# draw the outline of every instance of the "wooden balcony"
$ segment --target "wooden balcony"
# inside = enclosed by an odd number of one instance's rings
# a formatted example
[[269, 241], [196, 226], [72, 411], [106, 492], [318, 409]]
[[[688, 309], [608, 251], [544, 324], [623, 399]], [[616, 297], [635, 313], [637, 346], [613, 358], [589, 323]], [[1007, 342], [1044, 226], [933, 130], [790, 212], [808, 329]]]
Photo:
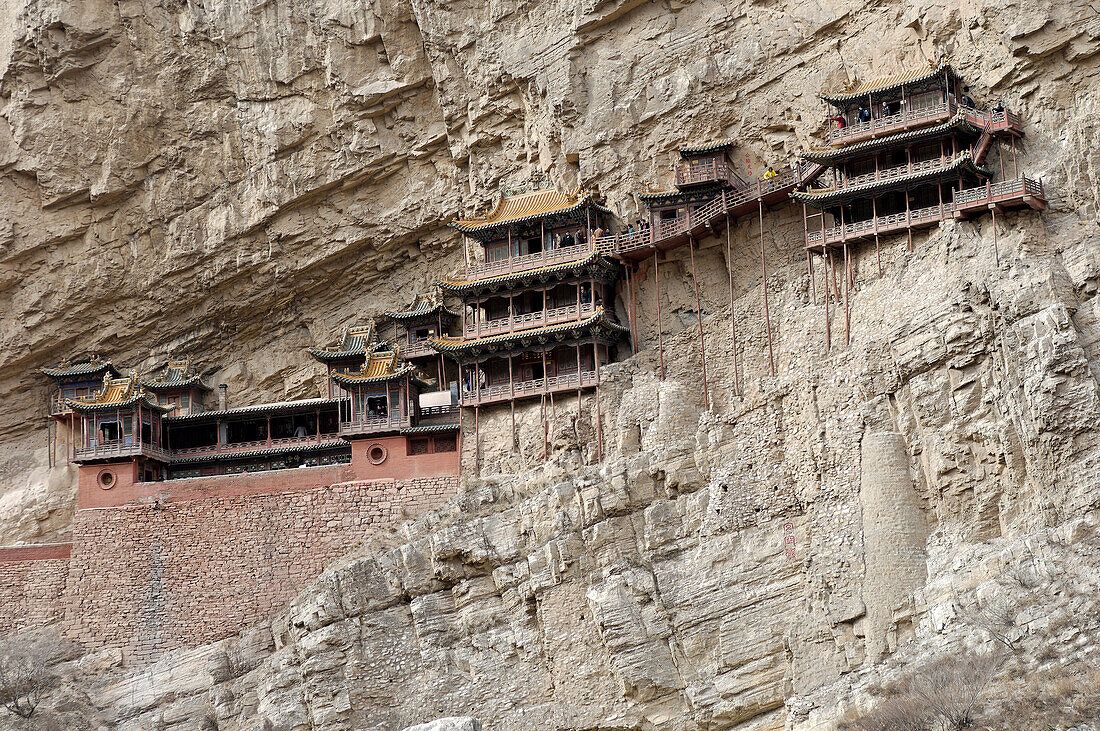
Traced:
[[58, 394], [56, 394], [50, 398], [48, 405], [48, 415], [51, 417], [62, 416], [66, 416], [73, 413], [71, 409], [65, 402], [64, 398]]
[[830, 127], [828, 134], [829, 145], [842, 146], [898, 132], [906, 131], [911, 128], [947, 121], [957, 112], [956, 104], [952, 101], [913, 109], [907, 109], [895, 114], [876, 118], [866, 122], [850, 121], [844, 128]]
[[401, 355], [406, 358], [415, 358], [435, 355], [436, 351], [429, 345], [428, 340], [424, 339], [406, 343], [402, 347]]
[[377, 434], [395, 431], [411, 426], [411, 420], [408, 414], [391, 414], [387, 416], [371, 416], [357, 417], [351, 420], [341, 420], [339, 435], [344, 436], [360, 436], [372, 434]]
[[838, 190], [846, 189], [877, 182], [886, 182], [898, 178], [948, 168], [959, 160], [972, 156], [972, 151], [968, 149], [953, 156], [949, 155], [907, 164], [854, 176], [841, 181]]
[[815, 179], [824, 168], [817, 164], [798, 166], [769, 178], [761, 178], [748, 188], [735, 190], [725, 190], [687, 215], [659, 222], [656, 227], [648, 227], [636, 232], [601, 237], [593, 242], [600, 253], [625, 259], [638, 260], [652, 255], [655, 251], [672, 249], [687, 243], [692, 237], [699, 238], [717, 233], [725, 228], [727, 218], [733, 219], [751, 212], [755, 213], [762, 202], [766, 207], [786, 200], [793, 189], [811, 176]]
[[516, 381], [510, 384], [497, 384], [477, 389], [463, 389], [462, 398], [462, 406], [471, 406], [529, 398], [536, 398], [545, 394], [574, 391], [580, 388], [594, 387], [597, 383], [596, 371], [580, 371], [579, 378], [577, 372], [559, 374], [548, 378], [535, 379], [527, 381]]
[[466, 325], [466, 338], [483, 337], [520, 331], [545, 325], [551, 325], [584, 318], [594, 313], [595, 309], [594, 304], [590, 303], [581, 303], [579, 307], [575, 304], [539, 311], [490, 320]]
[[170, 450], [169, 454], [173, 457], [201, 457], [251, 452], [256, 450], [283, 447], [305, 447], [338, 437], [339, 433], [323, 433], [319, 435], [315, 434], [303, 437], [289, 437], [257, 440], [224, 444], [208, 445]]
[[420, 407], [419, 412], [419, 425], [442, 423], [446, 423], [458, 420], [459, 405], [446, 405], [440, 406]]
[[815, 231], [808, 232], [806, 240], [807, 248], [818, 250], [829, 247], [913, 228], [925, 228], [951, 218], [968, 218], [993, 208], [1015, 208], [1026, 206], [1040, 211], [1047, 206], [1042, 182], [1023, 177], [955, 192], [952, 202], [888, 215]]
[[746, 183], [736, 173], [730, 164], [717, 158], [707, 159], [686, 160], [677, 167], [675, 175], [676, 186], [680, 188], [703, 184], [723, 184], [738, 188], [746, 188]]
[[1006, 109], [982, 111], [968, 107], [961, 107], [968, 122], [994, 135], [1002, 133], [1009, 134], [1019, 137], [1023, 136], [1022, 118], [1019, 114]]
[[465, 277], [466, 281], [474, 281], [537, 269], [555, 265], [584, 260], [592, 253], [592, 246], [586, 243], [542, 252], [509, 258], [498, 261], [476, 263], [466, 268]]
[[171, 454], [168, 450], [156, 445], [138, 442], [133, 440], [121, 439], [96, 442], [75, 450], [74, 461], [78, 462], [105, 459], [112, 459], [145, 456], [169, 462]]

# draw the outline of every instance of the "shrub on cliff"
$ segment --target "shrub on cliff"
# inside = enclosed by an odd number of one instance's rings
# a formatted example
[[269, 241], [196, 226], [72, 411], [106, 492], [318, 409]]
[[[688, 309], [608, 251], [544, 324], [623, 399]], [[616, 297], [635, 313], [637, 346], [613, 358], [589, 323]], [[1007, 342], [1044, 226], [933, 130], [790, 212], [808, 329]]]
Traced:
[[49, 687], [51, 676], [42, 658], [33, 654], [13, 652], [0, 657], [0, 704], [10, 712], [23, 718], [31, 718], [43, 695]]

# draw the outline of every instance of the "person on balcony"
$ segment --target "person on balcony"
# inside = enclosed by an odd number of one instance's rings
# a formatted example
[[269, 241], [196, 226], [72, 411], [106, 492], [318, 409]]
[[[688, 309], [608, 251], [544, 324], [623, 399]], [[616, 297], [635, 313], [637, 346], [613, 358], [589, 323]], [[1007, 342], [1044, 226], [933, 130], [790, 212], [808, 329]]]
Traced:
[[577, 238], [577, 245], [583, 245], [587, 243], [587, 234], [586, 229], [583, 228], [578, 231]]
[[891, 116], [891, 111], [890, 104], [884, 100], [881, 105], [880, 118], [885, 119]]
[[973, 99], [969, 94], [969, 86], [963, 88], [962, 105], [972, 109], [976, 107], [975, 103]]
[[293, 436], [296, 438], [303, 438], [309, 435], [308, 434], [305, 425], [299, 424], [295, 429]]
[[763, 177], [765, 180], [773, 178], [777, 176], [777, 174], [773, 167], [769, 166]]
[[846, 127], [846, 118], [842, 115], [837, 115], [830, 117], [830, 121], [836, 122], [837, 129], [841, 130]]
[[868, 107], [860, 106], [858, 112], [858, 120], [862, 123], [871, 122], [871, 112]]
[[601, 227], [597, 226], [593, 233], [593, 239], [596, 240], [600, 238], [606, 234]]
[[995, 113], [1003, 113], [1005, 110], [1005, 108], [1002, 100], [998, 100], [992, 110]]
[[562, 237], [561, 242], [562, 247], [567, 248], [572, 246], [576, 243], [572, 234], [572, 233], [567, 231]]

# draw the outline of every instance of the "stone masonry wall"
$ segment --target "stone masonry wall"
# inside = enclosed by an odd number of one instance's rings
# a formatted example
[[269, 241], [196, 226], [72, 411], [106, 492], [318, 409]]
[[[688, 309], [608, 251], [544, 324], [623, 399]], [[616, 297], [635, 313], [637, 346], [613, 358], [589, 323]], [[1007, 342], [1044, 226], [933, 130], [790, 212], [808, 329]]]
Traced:
[[73, 533], [73, 551], [65, 597], [65, 633], [88, 647], [119, 647], [136, 663], [151, 660], [168, 650], [204, 644], [234, 634], [246, 625], [273, 613], [326, 567], [327, 562], [343, 554], [373, 530], [389, 526], [442, 502], [457, 491], [456, 478], [432, 478], [403, 481], [349, 482], [311, 490], [262, 495], [215, 497], [197, 500], [77, 511]]
[[0, 548], [0, 635], [5, 635], [50, 624], [60, 619], [62, 615], [62, 598], [69, 561], [69, 547], [66, 543], [56, 545]]

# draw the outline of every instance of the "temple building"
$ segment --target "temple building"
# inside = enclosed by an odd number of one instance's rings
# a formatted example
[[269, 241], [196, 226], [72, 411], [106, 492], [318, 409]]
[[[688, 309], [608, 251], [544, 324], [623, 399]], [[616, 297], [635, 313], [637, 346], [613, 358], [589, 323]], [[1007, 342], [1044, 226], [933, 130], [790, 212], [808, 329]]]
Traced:
[[192, 371], [191, 360], [187, 358], [182, 360], [170, 360], [159, 377], [142, 379], [141, 384], [146, 390], [155, 394], [158, 405], [172, 408], [172, 415], [176, 416], [200, 413], [204, 410], [206, 396], [211, 390], [202, 380], [200, 375]]
[[[457, 335], [459, 314], [445, 306], [442, 291], [436, 286], [430, 295], [417, 295], [409, 307], [403, 310], [385, 312], [384, 317], [394, 324], [394, 342], [400, 348], [402, 357], [417, 367], [420, 373], [435, 381], [440, 392], [448, 391], [447, 398], [422, 394], [421, 403], [426, 406], [444, 405], [443, 400], [449, 405], [457, 404], [457, 370], [454, 366], [448, 367], [447, 362], [430, 344], [431, 338]], [[450, 397], [451, 385], [455, 385], [454, 398]]]
[[490, 403], [542, 397], [555, 392], [577, 392], [597, 386], [600, 367], [616, 359], [616, 348], [629, 329], [616, 321], [613, 305], [619, 268], [616, 262], [592, 244], [594, 231], [607, 225], [608, 212], [587, 193], [540, 189], [504, 196], [486, 217], [454, 221], [451, 226], [481, 246], [485, 260], [470, 264], [462, 275], [443, 277], [441, 289], [462, 299], [460, 336], [438, 336], [428, 339], [433, 348], [457, 363], [460, 405], [476, 407]]
[[308, 352], [313, 358], [326, 366], [328, 378], [328, 397], [333, 398], [340, 396], [340, 389], [337, 383], [331, 379], [332, 374], [339, 370], [357, 369], [364, 363], [369, 354], [384, 346], [384, 342], [376, 339], [376, 327], [373, 319], [366, 324], [345, 327], [339, 343], [333, 346], [308, 348]]
[[91, 395], [102, 387], [104, 377], [108, 375], [115, 378], [122, 374], [108, 361], [103, 360], [93, 355], [90, 359], [71, 363], [66, 361], [55, 367], [41, 368], [40, 372], [54, 380], [56, 388], [50, 395], [48, 414], [54, 418], [64, 419], [72, 415], [72, 411], [66, 402], [69, 399], [78, 399]]
[[[825, 185], [792, 192], [791, 197], [804, 204], [805, 242], [807, 249], [823, 255], [850, 242], [877, 239], [881, 234], [907, 232], [911, 242], [912, 230], [931, 226], [950, 218], [966, 218], [1010, 208], [1030, 207], [1041, 211], [1046, 205], [1042, 182], [1021, 176], [1017, 170], [1016, 141], [1023, 133], [1020, 116], [998, 105], [986, 110], [977, 109], [964, 84], [949, 64], [942, 62], [930, 67], [885, 78], [852, 84], [841, 90], [825, 92], [820, 96], [832, 107], [827, 145], [803, 153], [804, 160], [826, 166], [832, 175]], [[998, 153], [992, 165], [987, 157], [994, 149]], [[1005, 150], [1003, 142], [1011, 143], [1011, 158]], [[993, 182], [998, 172], [1002, 180]]]

